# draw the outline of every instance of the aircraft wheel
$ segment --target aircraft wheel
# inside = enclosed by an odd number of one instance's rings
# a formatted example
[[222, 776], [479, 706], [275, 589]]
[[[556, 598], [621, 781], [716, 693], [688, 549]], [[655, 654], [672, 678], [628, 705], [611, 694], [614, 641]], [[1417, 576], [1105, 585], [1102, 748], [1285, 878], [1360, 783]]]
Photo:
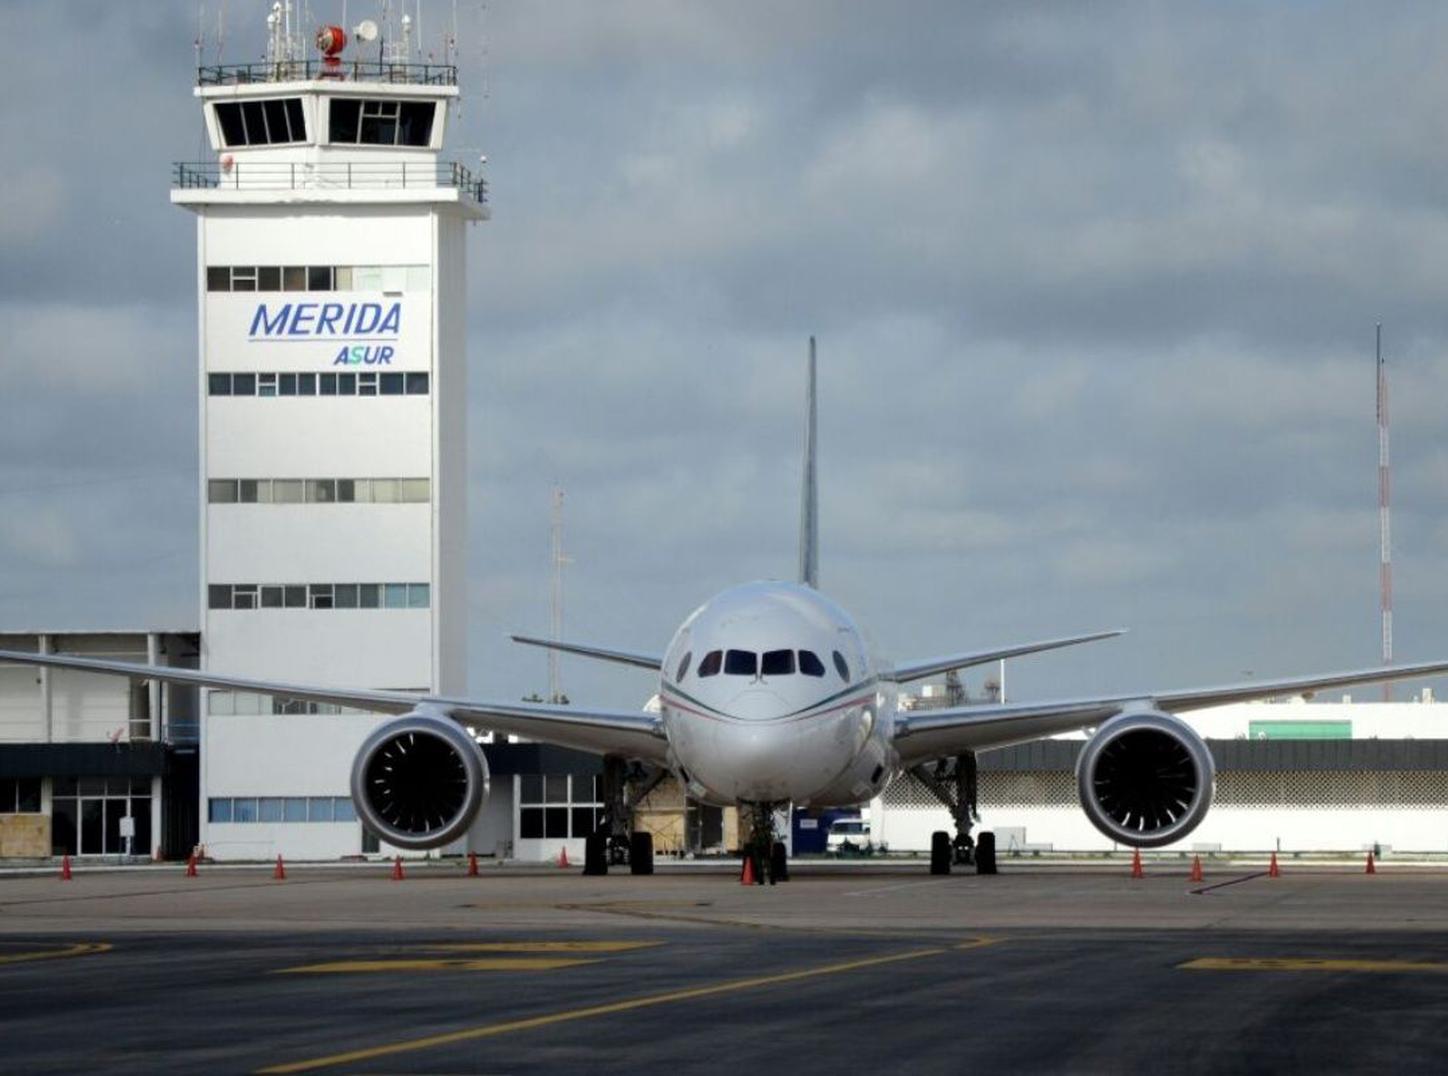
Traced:
[[995, 833], [988, 831], [978, 834], [975, 855], [977, 874], [984, 875], [993, 875], [997, 873]]
[[597, 831], [588, 835], [585, 840], [585, 848], [584, 875], [606, 875], [608, 871], [608, 834], [603, 831]]
[[774, 842], [771, 847], [770, 864], [770, 872], [771, 880], [783, 882], [789, 880], [787, 856], [787, 850], [784, 842]]
[[650, 875], [654, 873], [653, 840], [652, 833], [645, 831], [636, 831], [631, 834], [630, 845], [630, 872], [635, 875]]
[[950, 834], [945, 831], [934, 831], [932, 834], [930, 874], [935, 875], [946, 875], [950, 873], [952, 853], [952, 845]]

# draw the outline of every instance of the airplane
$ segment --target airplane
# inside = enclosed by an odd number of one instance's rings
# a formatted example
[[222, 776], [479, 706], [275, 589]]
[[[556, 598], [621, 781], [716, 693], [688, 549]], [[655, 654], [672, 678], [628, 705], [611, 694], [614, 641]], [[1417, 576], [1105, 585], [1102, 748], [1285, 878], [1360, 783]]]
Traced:
[[717, 806], [738, 805], [748, 814], [751, 835], [746, 853], [772, 881], [787, 878], [784, 845], [773, 837], [780, 807], [846, 807], [866, 803], [909, 772], [951, 809], [956, 831], [932, 834], [930, 872], [948, 874], [952, 863], [974, 864], [979, 873], [995, 873], [993, 833], [975, 837], [975, 752], [1067, 733], [1089, 732], [1075, 769], [1081, 807], [1095, 827], [1113, 841], [1134, 848], [1159, 847], [1184, 838], [1202, 821], [1211, 803], [1216, 771], [1204, 740], [1177, 714], [1230, 703], [1448, 672], [1448, 660], [1182, 690], [1149, 690], [1036, 702], [995, 702], [921, 711], [901, 710], [898, 686], [955, 670], [1117, 636], [1121, 631], [1101, 631], [890, 664], [874, 656], [855, 620], [818, 588], [817, 406], [815, 340], [811, 336], [807, 369], [798, 579], [733, 585], [686, 617], [661, 655], [521, 636], [515, 641], [649, 670], [658, 676], [658, 713], [303, 684], [64, 655], [0, 651], [0, 661], [80, 670], [334, 704], [400, 716], [375, 728], [360, 747], [351, 768], [350, 792], [361, 821], [384, 842], [408, 851], [444, 847], [464, 836], [488, 794], [488, 762], [470, 726], [604, 755], [607, 821], [586, 841], [585, 872], [600, 873], [626, 857], [633, 874], [653, 873], [650, 835], [627, 833], [628, 785], [635, 801], [663, 775], [674, 775], [692, 799]]

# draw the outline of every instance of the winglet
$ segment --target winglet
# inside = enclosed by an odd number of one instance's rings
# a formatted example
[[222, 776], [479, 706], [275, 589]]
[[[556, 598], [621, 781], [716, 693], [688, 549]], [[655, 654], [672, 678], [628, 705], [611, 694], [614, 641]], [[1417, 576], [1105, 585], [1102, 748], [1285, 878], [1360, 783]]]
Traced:
[[799, 548], [799, 582], [814, 588], [818, 588], [818, 517], [816, 463], [816, 434], [817, 414], [816, 391], [816, 342], [813, 334], [809, 339], [806, 391], [806, 411]]

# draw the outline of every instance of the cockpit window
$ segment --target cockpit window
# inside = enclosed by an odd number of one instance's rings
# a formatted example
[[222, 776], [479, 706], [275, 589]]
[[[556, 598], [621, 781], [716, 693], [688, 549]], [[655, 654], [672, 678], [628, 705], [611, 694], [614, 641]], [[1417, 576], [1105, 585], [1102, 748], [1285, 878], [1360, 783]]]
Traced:
[[702, 678], [716, 675], [720, 672], [722, 661], [722, 653], [719, 649], [707, 653], [699, 664], [697, 675]]
[[726, 674], [731, 675], [755, 676], [757, 672], [757, 656], [754, 652], [730, 649], [726, 653], [724, 670]]
[[765, 651], [762, 656], [761, 667], [761, 674], [766, 677], [775, 676], [791, 675], [795, 672], [794, 663], [794, 651], [787, 649]]
[[680, 683], [686, 675], [689, 669], [692, 657], [692, 652], [686, 652], [679, 664], [675, 681]]
[[833, 651], [833, 658], [834, 665], [842, 680], [848, 682], [850, 678], [849, 669], [848, 665], [842, 655], [839, 651]]
[[798, 665], [800, 673], [813, 677], [822, 677], [825, 673], [825, 667], [816, 654], [807, 650], [800, 650], [798, 654]]

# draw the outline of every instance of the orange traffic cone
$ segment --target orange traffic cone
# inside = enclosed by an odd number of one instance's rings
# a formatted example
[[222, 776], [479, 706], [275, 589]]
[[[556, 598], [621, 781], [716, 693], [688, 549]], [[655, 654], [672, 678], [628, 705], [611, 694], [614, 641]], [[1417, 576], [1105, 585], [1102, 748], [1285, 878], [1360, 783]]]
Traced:
[[562, 847], [560, 851], [557, 862], [557, 866], [560, 868], [568, 868], [570, 865], [568, 858], [566, 847]]
[[472, 877], [476, 877], [479, 873], [477, 856], [475, 852], [469, 852], [468, 863], [467, 876]]
[[745, 855], [740, 881], [742, 885], [751, 886], [756, 883], [754, 872], [752, 855]]
[[1200, 882], [1204, 881], [1204, 874], [1199, 854], [1194, 857], [1189, 879], [1191, 882]]
[[1280, 877], [1281, 874], [1275, 850], [1271, 855], [1268, 872], [1268, 876], [1272, 878]]
[[1370, 850], [1367, 855], [1365, 871], [1366, 874], [1377, 874], [1373, 852]]
[[197, 858], [194, 850], [188, 857], [185, 873], [185, 877], [198, 877], [197, 864]]
[[273, 876], [274, 880], [286, 880], [286, 873], [282, 855], [278, 854]]
[[1138, 879], [1144, 878], [1144, 874], [1139, 849], [1134, 849], [1131, 870], [1131, 878]]
[[61, 868], [59, 876], [60, 880], [72, 880], [72, 869], [69, 854], [63, 856]]
[[391, 874], [391, 879], [395, 881], [400, 881], [405, 880], [405, 874], [402, 862], [400, 856], [395, 856], [393, 867]]

